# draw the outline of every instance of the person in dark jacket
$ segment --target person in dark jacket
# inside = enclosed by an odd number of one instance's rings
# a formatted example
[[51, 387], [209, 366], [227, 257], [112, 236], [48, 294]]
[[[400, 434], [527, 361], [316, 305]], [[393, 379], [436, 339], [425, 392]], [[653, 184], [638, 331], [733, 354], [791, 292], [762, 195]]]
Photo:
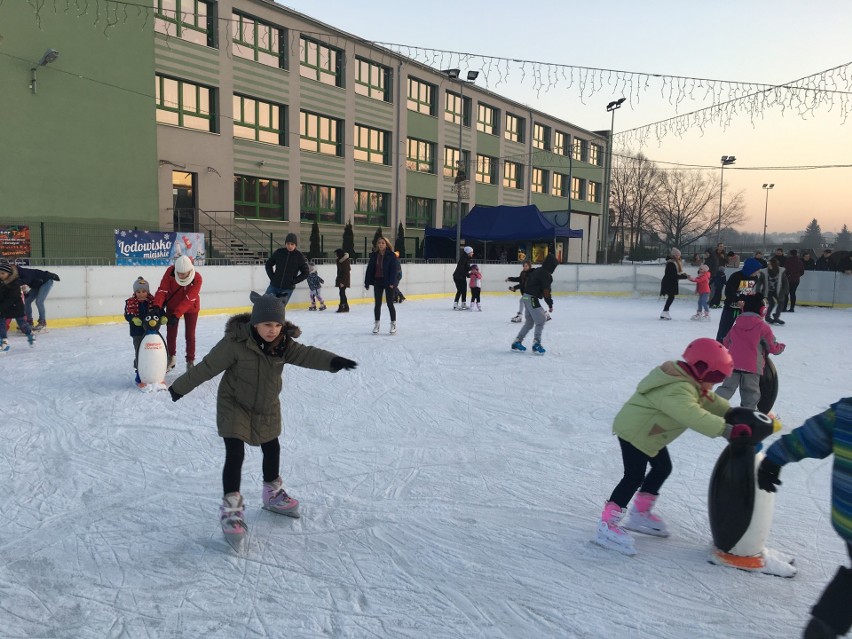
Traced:
[[524, 305], [523, 297], [526, 287], [526, 282], [530, 272], [532, 265], [530, 260], [523, 260], [522, 269], [518, 277], [510, 277], [506, 278], [505, 282], [516, 282], [517, 285], [508, 287], [510, 291], [519, 291], [521, 295], [519, 302], [519, 309], [515, 317], [513, 317], [510, 321], [514, 323], [521, 323], [525, 306]]
[[794, 312], [796, 301], [796, 291], [800, 283], [801, 278], [804, 274], [805, 270], [803, 262], [799, 257], [797, 249], [791, 249], [786, 257], [785, 266], [789, 287], [788, 306], [785, 312]]
[[17, 267], [13, 264], [3, 261], [0, 265], [0, 354], [7, 352], [10, 348], [7, 339], [7, 319], [15, 319], [22, 332], [27, 336], [30, 347], [34, 346], [35, 336], [25, 316], [24, 304]]
[[541, 267], [530, 272], [526, 282], [526, 290], [522, 297], [525, 307], [525, 322], [511, 346], [512, 350], [525, 351], [523, 340], [530, 330], [535, 326], [534, 335], [533, 351], [539, 354], [545, 354], [545, 350], [541, 344], [541, 338], [546, 318], [545, 310], [539, 301], [543, 298], [548, 307], [548, 311], [552, 313], [553, 309], [552, 290], [553, 274], [558, 264], [556, 257], [551, 252], [545, 259]]
[[401, 282], [403, 274], [402, 271], [399, 251], [394, 251], [394, 254], [397, 259], [397, 273], [396, 286], [394, 290], [394, 303], [400, 303], [404, 302], [406, 298], [400, 289], [399, 285]]
[[145, 318], [150, 316], [155, 307], [153, 294], [151, 295], [149, 282], [140, 276], [133, 283], [133, 295], [125, 301], [124, 316], [129, 325], [129, 331], [134, 347], [134, 356], [133, 365], [135, 373], [135, 382], [141, 389], [147, 385], [141, 381], [138, 371], [138, 351], [147, 329]]
[[764, 254], [762, 250], [757, 250], [754, 254], [754, 258], [757, 259], [763, 269], [768, 268], [768, 261], [764, 258]]
[[43, 331], [46, 327], [47, 317], [44, 302], [53, 286], [54, 281], [60, 281], [59, 275], [51, 272], [37, 269], [18, 267], [18, 274], [22, 285], [28, 287], [25, 296], [25, 307], [27, 320], [32, 325], [34, 319], [32, 305], [34, 301], [39, 314], [38, 323], [33, 327], [33, 331]]
[[336, 313], [349, 312], [348, 301], [345, 290], [351, 286], [351, 265], [349, 255], [340, 248], [335, 250], [337, 273], [335, 281], [335, 286], [339, 289], [340, 303]]
[[278, 248], [265, 263], [265, 269], [270, 281], [265, 293], [274, 295], [282, 299], [285, 307], [293, 293], [297, 284], [307, 279], [310, 271], [306, 258], [301, 252], [297, 250], [298, 238], [295, 233], [289, 233], [285, 238], [284, 248]]
[[688, 275], [683, 270], [681, 260], [681, 251], [676, 248], [672, 248], [666, 262], [665, 271], [664, 275], [661, 281], [660, 295], [667, 297], [664, 308], [660, 315], [660, 319], [667, 320], [671, 320], [669, 310], [676, 296], [679, 292], [679, 286], [678, 281], [682, 279], [687, 279]]
[[813, 253], [809, 250], [804, 250], [801, 260], [802, 262], [804, 271], [812, 271], [816, 270], [816, 262], [813, 258]]
[[[789, 463], [798, 462], [806, 458], [824, 459], [834, 454], [832, 475], [831, 518], [833, 527], [845, 543], [848, 554], [852, 557], [852, 466], [849, 462], [852, 457], [852, 398], [848, 397], [839, 400], [824, 412], [810, 417], [801, 425], [783, 436], [766, 449], [765, 456], [758, 469], [757, 480], [760, 488], [768, 492], [776, 492], [776, 487], [782, 484], [779, 478], [781, 468]], [[841, 565], [811, 611], [812, 616], [803, 635], [805, 639], [832, 639], [847, 634], [852, 626], [852, 569]]]
[[376, 243], [376, 249], [371, 255], [365, 273], [365, 289], [369, 290], [370, 285], [374, 287], [374, 320], [373, 334], [378, 333], [380, 329], [380, 324], [382, 297], [384, 293], [391, 321], [389, 333], [393, 335], [397, 332], [396, 315], [396, 310], [394, 306], [394, 291], [397, 281], [398, 261], [389, 242], [384, 237], [379, 237]]
[[847, 251], [845, 256], [842, 257], [838, 260], [837, 271], [843, 273], [847, 275], [852, 274], [852, 252]]
[[716, 341], [721, 343], [732, 327], [736, 318], [741, 312], [743, 304], [747, 296], [759, 295], [762, 299], [765, 295], [760, 276], [761, 264], [757, 258], [747, 258], [743, 264], [742, 269], [734, 273], [728, 278], [725, 290], [725, 302], [723, 307], [717, 332]]
[[251, 292], [252, 312], [234, 315], [227, 321], [224, 336], [198, 364], [176, 379], [168, 389], [173, 401], [177, 401], [197, 387], [224, 372], [218, 385], [216, 412], [218, 435], [224, 439], [225, 459], [222, 475], [223, 497], [219, 512], [221, 525], [226, 537], [241, 538], [247, 531], [244, 514], [244, 504], [240, 489], [245, 444], [261, 447], [263, 455], [263, 483], [262, 498], [264, 510], [299, 518], [299, 502], [287, 494], [280, 473], [281, 398], [284, 367], [288, 365], [335, 373], [356, 368], [356, 362], [318, 348], [301, 344], [295, 340], [301, 335], [300, 328], [285, 320], [284, 302], [278, 297]]
[[473, 255], [473, 248], [469, 246], [465, 246], [459, 258], [456, 268], [453, 273], [453, 279], [456, 289], [456, 294], [454, 300], [454, 310], [467, 310], [466, 300], [468, 279], [470, 272], [470, 265]]
[[786, 257], [784, 253], [784, 249], [781, 247], [776, 248], [773, 256], [777, 259], [779, 266], [786, 269]]
[[786, 274], [786, 269], [780, 266], [777, 257], [773, 255], [770, 259], [768, 268], [759, 271], [763, 280], [762, 289], [767, 300], [766, 322], [771, 324], [784, 325], [786, 321], [780, 320], [780, 315], [787, 302], [789, 290], [789, 283]]
[[820, 271], [832, 271], [831, 259], [832, 253], [831, 249], [825, 249], [821, 257], [817, 259], [816, 263], [815, 270]]

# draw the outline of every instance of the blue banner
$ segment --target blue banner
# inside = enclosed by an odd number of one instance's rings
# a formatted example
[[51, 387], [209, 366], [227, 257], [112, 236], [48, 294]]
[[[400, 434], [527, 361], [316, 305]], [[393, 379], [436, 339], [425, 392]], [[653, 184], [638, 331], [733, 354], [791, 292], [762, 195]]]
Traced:
[[204, 264], [205, 252], [205, 237], [203, 233], [156, 232], [133, 230], [121, 230], [115, 229], [115, 244], [116, 264], [121, 265], [171, 265], [178, 256], [186, 255], [193, 259], [194, 264], [199, 266]]

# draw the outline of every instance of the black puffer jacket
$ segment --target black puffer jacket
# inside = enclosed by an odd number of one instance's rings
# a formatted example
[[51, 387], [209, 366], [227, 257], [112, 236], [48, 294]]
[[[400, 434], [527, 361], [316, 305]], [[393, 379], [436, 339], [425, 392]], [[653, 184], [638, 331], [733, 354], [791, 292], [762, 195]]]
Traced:
[[525, 294], [538, 299], [543, 299], [551, 309], [553, 305], [551, 289], [553, 278], [553, 274], [558, 264], [556, 257], [550, 253], [545, 259], [541, 267], [536, 269], [532, 269], [527, 279]]
[[470, 272], [471, 257], [466, 252], [462, 252], [456, 267], [452, 275], [454, 280], [464, 280], [469, 276]]
[[305, 280], [310, 272], [306, 259], [302, 253], [296, 249], [289, 251], [285, 248], [278, 248], [265, 263], [265, 269], [272, 286], [283, 289], [290, 289], [295, 288], [296, 284]]
[[16, 266], [11, 265], [12, 271], [5, 281], [0, 282], [0, 319], [4, 320], [11, 318], [19, 318], [25, 316], [25, 310], [21, 290], [21, 283]]

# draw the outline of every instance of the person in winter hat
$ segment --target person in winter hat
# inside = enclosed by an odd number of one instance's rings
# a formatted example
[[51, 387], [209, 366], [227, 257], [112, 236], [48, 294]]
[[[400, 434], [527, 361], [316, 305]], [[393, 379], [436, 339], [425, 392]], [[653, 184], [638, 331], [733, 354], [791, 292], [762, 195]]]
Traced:
[[349, 255], [340, 248], [335, 250], [337, 274], [336, 273], [335, 285], [339, 291], [340, 303], [336, 313], [349, 312], [348, 300], [346, 294], [346, 289], [351, 286], [351, 265]]
[[760, 388], [760, 379], [764, 370], [767, 354], [779, 355], [785, 350], [785, 344], [778, 342], [768, 324], [763, 320], [764, 300], [757, 296], [749, 296], [743, 303], [742, 313], [737, 317], [732, 328], [721, 342], [730, 351], [734, 365], [734, 371], [715, 392], [724, 399], [730, 399], [739, 388], [741, 406], [756, 410], [761, 397]]
[[5, 261], [0, 264], [0, 354], [8, 352], [10, 348], [8, 343], [7, 320], [15, 319], [22, 332], [26, 335], [30, 346], [35, 346], [35, 335], [32, 331], [30, 324], [26, 319], [21, 284], [17, 267], [13, 264]]
[[[128, 322], [130, 335], [132, 339], [134, 350], [134, 356], [133, 365], [136, 377], [135, 382], [141, 389], [146, 385], [140, 380], [138, 370], [138, 353], [140, 345], [146, 333], [146, 318], [150, 318], [155, 310], [154, 298], [150, 292], [150, 286], [147, 280], [140, 276], [134, 282], [132, 287], [133, 295], [125, 300], [124, 311], [124, 319]], [[157, 317], [158, 326], [161, 319], [166, 320], [165, 316]]]
[[465, 246], [461, 253], [455, 269], [452, 276], [456, 289], [456, 294], [454, 300], [454, 310], [466, 310], [468, 278], [470, 273], [470, 266], [474, 251], [471, 246]]
[[311, 302], [308, 310], [313, 311], [317, 310], [316, 302], [319, 301], [320, 305], [319, 310], [321, 311], [326, 310], [327, 307], [321, 294], [321, 285], [325, 282], [319, 275], [315, 266], [312, 262], [308, 262], [309, 270], [309, 274], [307, 278]]
[[[829, 409], [806, 420], [802, 425], [781, 437], [766, 449], [765, 457], [758, 468], [757, 477], [759, 488], [773, 493], [781, 483], [779, 476], [782, 467], [789, 463], [801, 461], [806, 458], [824, 459], [834, 453], [832, 476], [831, 521], [834, 528], [846, 545], [847, 552], [852, 559], [852, 462], [852, 397], [846, 397], [831, 405]], [[833, 639], [847, 634], [852, 626], [852, 569], [841, 565], [810, 612], [812, 616], [804, 631], [804, 639]]]
[[672, 320], [669, 311], [676, 296], [679, 292], [679, 285], [678, 281], [682, 279], [687, 279], [688, 275], [683, 270], [681, 258], [681, 251], [676, 248], [672, 248], [667, 258], [664, 275], [661, 281], [660, 295], [666, 297], [664, 308], [660, 315], [660, 319], [667, 320]]
[[469, 286], [471, 291], [471, 299], [470, 310], [473, 311], [475, 307], [477, 311], [481, 311], [481, 304], [480, 300], [482, 284], [482, 276], [478, 264], [470, 264]]
[[182, 255], [175, 260], [175, 264], [166, 269], [154, 298], [154, 306], [158, 307], [167, 318], [167, 332], [166, 341], [169, 358], [168, 370], [175, 368], [176, 362], [177, 337], [179, 321], [184, 319], [185, 357], [187, 369], [194, 365], [196, 350], [196, 327], [200, 310], [200, 292], [202, 285], [202, 276], [195, 270], [191, 257]]
[[733, 361], [727, 349], [711, 338], [699, 338], [690, 343], [685, 350], [681, 360], [665, 362], [651, 371], [638, 385], [636, 390], [614, 419], [613, 432], [618, 438], [624, 469], [623, 476], [605, 504], [597, 530], [595, 541], [600, 545], [630, 555], [636, 554], [632, 531], [663, 537], [670, 535], [666, 524], [653, 510], [662, 486], [673, 470], [667, 445], [690, 428], [706, 436], [733, 439], [751, 436], [751, 429], [748, 425], [727, 423], [730, 407], [727, 401], [711, 391], [733, 372]]
[[297, 284], [307, 279], [310, 272], [306, 258], [297, 248], [298, 238], [295, 233], [286, 234], [284, 247], [276, 250], [265, 263], [265, 269], [270, 281], [265, 293], [276, 295], [281, 298], [286, 308], [286, 306], [294, 291]]
[[691, 277], [687, 278], [692, 282], [696, 283], [696, 292], [698, 296], [698, 306], [696, 314], [690, 319], [695, 320], [709, 320], [709, 305], [708, 301], [710, 293], [710, 275], [709, 268], [706, 264], [702, 264], [698, 270], [698, 277]]
[[506, 278], [505, 282], [517, 282], [517, 285], [508, 287], [510, 291], [520, 291], [521, 295], [519, 302], [519, 308], [517, 314], [510, 321], [514, 323], [521, 323], [524, 309], [523, 295], [525, 291], [526, 281], [532, 266], [530, 260], [523, 260], [522, 269], [518, 277], [510, 277]]
[[265, 509], [293, 517], [299, 517], [299, 502], [288, 494], [283, 485], [280, 473], [281, 395], [282, 391], [284, 366], [289, 365], [331, 372], [355, 369], [356, 362], [319, 348], [303, 345], [295, 340], [302, 334], [299, 328], [286, 320], [284, 302], [272, 294], [260, 295], [251, 291], [252, 312], [232, 316], [226, 323], [224, 336], [198, 364], [176, 379], [169, 389], [173, 401], [177, 401], [200, 385], [224, 372], [217, 391], [217, 418], [218, 435], [224, 439], [225, 461], [222, 477], [224, 493], [219, 513], [222, 529], [229, 541], [242, 538], [247, 531], [244, 514], [244, 502], [241, 492], [241, 473], [245, 445], [260, 446], [263, 454], [263, 482], [262, 501]]
[[398, 261], [388, 240], [383, 237], [379, 237], [376, 242], [376, 249], [371, 255], [365, 273], [364, 289], [369, 290], [370, 286], [374, 286], [374, 322], [373, 333], [377, 334], [380, 329], [380, 320], [383, 294], [389, 313], [391, 322], [389, 334], [395, 334], [397, 330], [396, 320], [397, 316], [394, 304], [394, 292], [398, 279]]
[[733, 325], [737, 316], [741, 311], [743, 302], [750, 296], [756, 296], [762, 301], [764, 297], [765, 289], [759, 274], [761, 267], [760, 261], [755, 258], [747, 258], [743, 264], [741, 270], [734, 273], [728, 278], [725, 288], [725, 302], [722, 309], [716, 340], [721, 343]]
[[544, 354], [545, 350], [541, 343], [543, 328], [547, 318], [546, 312], [541, 305], [541, 300], [544, 299], [549, 312], [553, 312], [552, 288], [553, 274], [558, 264], [556, 257], [551, 253], [546, 256], [541, 267], [531, 271], [526, 283], [526, 290], [522, 298], [524, 302], [526, 314], [524, 323], [511, 346], [511, 350], [524, 351], [523, 340], [530, 330], [534, 328], [534, 336], [533, 351], [539, 354]]
[[53, 272], [37, 269], [28, 268], [17, 266], [19, 279], [25, 291], [25, 305], [27, 321], [32, 325], [34, 319], [32, 307], [34, 302], [39, 314], [38, 323], [33, 328], [34, 332], [46, 329], [47, 317], [45, 306], [45, 301], [53, 286], [54, 282], [60, 281], [59, 276]]

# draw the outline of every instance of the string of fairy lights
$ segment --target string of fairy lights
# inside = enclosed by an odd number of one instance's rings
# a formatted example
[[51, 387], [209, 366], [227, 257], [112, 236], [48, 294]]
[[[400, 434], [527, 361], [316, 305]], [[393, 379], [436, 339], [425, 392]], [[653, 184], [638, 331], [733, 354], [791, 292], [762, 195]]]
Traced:
[[[780, 84], [684, 76], [573, 65], [430, 48], [396, 43], [361, 41], [371, 48], [371, 60], [389, 66], [404, 58], [435, 69], [464, 68], [479, 71], [486, 89], [496, 91], [504, 84], [516, 82], [534, 92], [536, 96], [560, 90], [570, 92], [583, 104], [600, 94], [625, 96], [632, 107], [638, 106], [644, 98], [661, 97], [677, 111], [692, 103], [702, 102], [711, 104], [672, 117], [614, 133], [619, 148], [644, 148], [653, 140], [659, 142], [671, 135], [680, 137], [689, 132], [703, 132], [712, 126], [728, 127], [737, 119], [746, 118], [753, 124], [771, 109], [807, 119], [822, 111], [831, 112], [844, 125], [852, 112], [852, 61]], [[139, 19], [139, 29], [147, 29], [159, 18], [158, 30], [167, 38], [178, 38], [178, 25], [192, 25], [200, 19], [196, 13], [166, 9], [155, 0], [25, 0], [32, 9], [38, 28], [42, 28], [49, 12], [88, 19], [109, 38], [113, 29]], [[343, 51], [352, 37], [301, 29], [298, 36], [282, 29], [287, 36], [288, 54], [295, 59], [301, 57], [301, 36], [310, 37]], [[227, 55], [231, 56], [233, 43], [240, 30], [240, 18], [235, 14], [228, 16], [201, 16], [205, 19], [227, 23]], [[736, 167], [736, 170], [810, 170], [851, 166], [833, 164], [783, 167]], [[546, 152], [534, 149], [532, 153], [512, 154], [495, 160], [529, 161]], [[684, 169], [714, 169], [719, 167], [654, 161], [658, 164]], [[259, 45], [271, 46], [272, 30], [265, 34], [259, 31]], [[106, 85], [98, 80], [72, 74], [83, 79]], [[109, 84], [119, 90], [137, 91]], [[614, 153], [614, 157], [632, 158]]]

